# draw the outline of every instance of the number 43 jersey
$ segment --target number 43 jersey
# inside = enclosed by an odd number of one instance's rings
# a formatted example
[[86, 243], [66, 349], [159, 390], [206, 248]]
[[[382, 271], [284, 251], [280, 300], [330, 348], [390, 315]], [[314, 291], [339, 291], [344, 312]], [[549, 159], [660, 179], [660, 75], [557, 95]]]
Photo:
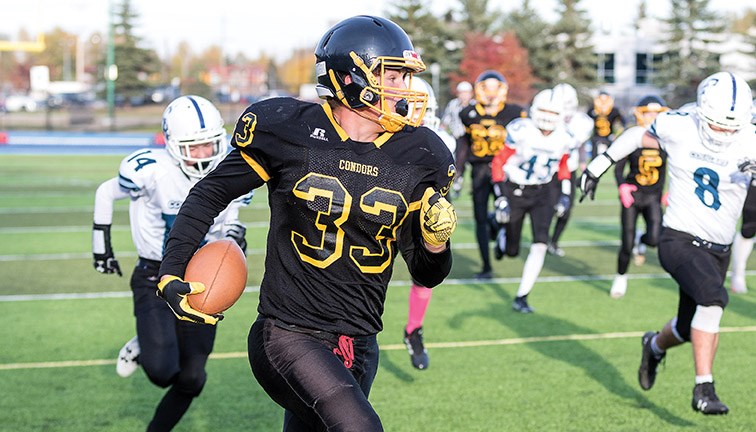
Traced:
[[756, 151], [753, 125], [748, 125], [738, 133], [738, 140], [717, 152], [706, 147], [699, 134], [699, 120], [696, 115], [677, 111], [660, 113], [648, 131], [658, 139], [662, 149], [667, 152], [667, 173], [669, 180], [669, 205], [663, 218], [663, 225], [720, 244], [732, 244], [738, 220], [741, 214], [751, 176], [739, 171], [738, 164], [747, 158], [753, 158]]
[[[290, 98], [276, 98], [251, 105], [239, 119], [231, 143], [236, 148], [218, 167], [195, 187], [216, 210], [233, 196], [268, 183], [270, 218], [264, 276], [261, 285], [259, 312], [294, 325], [354, 336], [378, 333], [382, 327], [381, 316], [399, 240], [404, 258], [414, 279], [426, 286], [435, 286], [443, 280], [451, 267], [451, 252], [430, 255], [420, 244], [418, 209], [423, 192], [429, 186], [446, 194], [454, 174], [453, 157], [439, 136], [426, 127], [380, 135], [373, 143], [352, 141], [334, 119], [328, 104], [319, 105]], [[188, 203], [187, 213], [203, 212], [201, 207]]]

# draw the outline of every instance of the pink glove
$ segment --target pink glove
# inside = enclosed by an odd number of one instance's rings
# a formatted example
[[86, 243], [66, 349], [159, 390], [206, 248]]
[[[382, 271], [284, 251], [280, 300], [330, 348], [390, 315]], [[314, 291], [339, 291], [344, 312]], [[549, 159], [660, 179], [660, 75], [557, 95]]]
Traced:
[[666, 192], [662, 195], [661, 200], [661, 204], [665, 207], [669, 206], [668, 205], [668, 197], [669, 193], [667, 192]]
[[637, 186], [628, 183], [624, 183], [618, 186], [619, 192], [620, 200], [624, 208], [628, 208], [634, 203], [634, 198], [631, 193], [637, 191]]

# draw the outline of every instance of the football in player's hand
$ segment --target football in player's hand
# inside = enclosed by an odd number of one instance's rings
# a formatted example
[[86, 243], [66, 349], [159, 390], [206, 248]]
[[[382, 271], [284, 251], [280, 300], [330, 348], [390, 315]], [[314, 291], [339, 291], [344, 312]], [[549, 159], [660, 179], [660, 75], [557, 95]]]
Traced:
[[208, 243], [197, 251], [188, 263], [184, 279], [188, 282], [202, 282], [206, 288], [204, 292], [187, 296], [189, 305], [196, 310], [210, 315], [221, 313], [229, 308], [239, 299], [245, 288], [247, 277], [247, 268], [245, 255], [235, 241], [231, 239], [222, 239]]

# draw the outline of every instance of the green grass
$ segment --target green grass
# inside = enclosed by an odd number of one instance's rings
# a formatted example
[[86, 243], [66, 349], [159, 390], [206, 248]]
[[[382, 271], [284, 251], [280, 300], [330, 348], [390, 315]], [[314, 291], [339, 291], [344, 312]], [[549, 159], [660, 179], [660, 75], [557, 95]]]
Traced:
[[[529, 298], [537, 313], [527, 316], [514, 313], [510, 307], [528, 248], [517, 258], [494, 262], [495, 281], [479, 284], [469, 279], [481, 267], [474, 242], [469, 194], [456, 201], [461, 224], [454, 236], [455, 263], [448, 281], [436, 289], [425, 323], [425, 335], [432, 363], [428, 371], [414, 371], [400, 339], [406, 318], [409, 277], [404, 262], [398, 260], [386, 303], [380, 368], [370, 398], [388, 431], [756, 431], [756, 385], [751, 377], [756, 320], [756, 298], [752, 293], [732, 297], [721, 324], [727, 331], [722, 334], [715, 369], [718, 393], [732, 410], [727, 417], [709, 418], [695, 413], [689, 408], [694, 368], [689, 345], [670, 351], [653, 391], [643, 392], [636, 383], [641, 333], [659, 328], [676, 313], [677, 287], [659, 266], [654, 249], [643, 267], [631, 266], [628, 293], [621, 301], [607, 296], [615, 269], [619, 229], [619, 204], [610, 178], [601, 183], [596, 202], [578, 204], [562, 241], [568, 256], [561, 258], [547, 256], [542, 276]], [[117, 203], [112, 236], [116, 254], [126, 272], [123, 278], [96, 273], [91, 265], [90, 239], [94, 190], [100, 182], [115, 175], [120, 156], [8, 156], [0, 157], [0, 312], [5, 324], [0, 353], [0, 431], [143, 431], [164, 391], [150, 384], [142, 370], [126, 380], [113, 373], [117, 351], [135, 332], [128, 281], [136, 256], [129, 234], [127, 202]], [[176, 429], [183, 431], [281, 431], [282, 412], [257, 385], [246, 360], [246, 335], [256, 313], [257, 293], [253, 288], [228, 313], [220, 325], [213, 358], [208, 362], [208, 384]], [[262, 188], [241, 218], [249, 225], [250, 267], [248, 286], [258, 287], [261, 277], [267, 216], [266, 191]], [[48, 294], [115, 293], [108, 296], [51, 298]], [[756, 290], [756, 279], [750, 271], [748, 281]], [[752, 256], [748, 268], [754, 268], [756, 256]]]

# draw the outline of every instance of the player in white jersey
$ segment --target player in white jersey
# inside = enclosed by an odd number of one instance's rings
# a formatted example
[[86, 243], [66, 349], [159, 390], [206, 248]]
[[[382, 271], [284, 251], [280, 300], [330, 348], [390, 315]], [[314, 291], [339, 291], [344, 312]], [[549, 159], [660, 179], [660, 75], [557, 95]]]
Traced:
[[641, 387], [646, 391], [654, 385], [657, 366], [669, 349], [689, 341], [692, 345], [696, 376], [691, 408], [706, 414], [725, 414], [730, 410], [716, 395], [713, 378], [713, 364], [719, 337], [719, 325], [729, 297], [724, 285], [731, 247], [752, 174], [749, 170], [756, 149], [755, 128], [751, 123], [751, 90], [745, 80], [731, 73], [719, 72], [708, 77], [699, 84], [696, 107], [693, 113], [676, 111], [661, 113], [646, 133], [636, 142], [615, 143], [604, 153], [592, 161], [581, 178], [582, 196], [594, 196], [598, 178], [616, 161], [640, 147], [666, 150], [668, 156], [669, 196], [668, 206], [663, 218], [663, 228], [658, 248], [661, 265], [679, 284], [679, 299], [677, 315], [667, 323], [660, 332], [647, 332], [642, 339], [642, 359], [638, 374]]
[[[163, 116], [163, 129], [166, 139], [166, 149], [145, 148], [134, 152], [122, 159], [117, 176], [104, 182], [98, 187], [95, 198], [93, 237], [94, 267], [101, 273], [123, 275], [113, 252], [110, 234], [115, 200], [130, 198], [129, 214], [132, 239], [139, 257], [131, 279], [137, 335], [122, 348], [116, 368], [119, 376], [130, 376], [140, 363], [152, 383], [169, 389], [158, 406], [147, 430], [171, 430], [203, 388], [206, 378], [205, 365], [214, 343], [216, 327], [185, 321], [177, 321], [168, 305], [156, 294], [159, 268], [163, 255], [164, 242], [181, 205], [194, 185], [224, 157], [228, 149], [225, 129], [219, 112], [209, 101], [198, 96], [181, 96], [168, 105]], [[210, 241], [230, 236], [246, 249], [244, 237], [246, 229], [238, 220], [239, 207], [248, 203], [252, 195], [247, 195], [230, 204], [216, 219], [204, 240]]]
[[[512, 308], [522, 313], [534, 312], [527, 302], [527, 297], [532, 289], [544, 263], [551, 222], [555, 213], [560, 217], [570, 208], [570, 175], [567, 162], [574, 138], [566, 129], [562, 116], [564, 105], [559, 93], [547, 88], [536, 95], [530, 109], [530, 118], [515, 119], [508, 125], [505, 145], [496, 155], [492, 163], [492, 178], [496, 197], [494, 214], [498, 223], [502, 225], [494, 249], [494, 255], [498, 260], [504, 255], [512, 257], [519, 255], [521, 236], [525, 214], [530, 215], [533, 235], [533, 240], [524, 267], [520, 285]], [[561, 184], [559, 190], [551, 185], [555, 180]], [[554, 177], [558, 173], [558, 180]]]
[[[408, 305], [408, 318], [404, 330], [404, 342], [409, 352], [412, 365], [417, 369], [423, 370], [429, 368], [429, 357], [424, 344], [423, 321], [432, 296], [433, 290], [422, 285], [413, 280], [409, 294]], [[411, 104], [412, 111], [415, 115], [422, 116], [422, 125], [434, 131], [443, 140], [453, 156], [456, 148], [456, 139], [441, 127], [441, 121], [438, 116], [438, 103], [433, 89], [428, 82], [418, 77], [413, 77], [410, 88], [428, 94], [427, 105], [424, 115], [420, 111], [419, 107]]]
[[[547, 250], [551, 255], [564, 256], [566, 252], [557, 245], [570, 217], [578, 178], [577, 171], [580, 166], [585, 163], [585, 145], [591, 138], [594, 128], [594, 121], [586, 113], [578, 112], [578, 98], [576, 89], [568, 83], [560, 83], [553, 88], [554, 92], [561, 93], [561, 97], [564, 102], [564, 121], [567, 129], [574, 138], [570, 150], [570, 155], [567, 163], [570, 173], [571, 190], [570, 195], [570, 208], [561, 216], [557, 217], [550, 239]], [[553, 182], [557, 190], [561, 187], [559, 182]]]

